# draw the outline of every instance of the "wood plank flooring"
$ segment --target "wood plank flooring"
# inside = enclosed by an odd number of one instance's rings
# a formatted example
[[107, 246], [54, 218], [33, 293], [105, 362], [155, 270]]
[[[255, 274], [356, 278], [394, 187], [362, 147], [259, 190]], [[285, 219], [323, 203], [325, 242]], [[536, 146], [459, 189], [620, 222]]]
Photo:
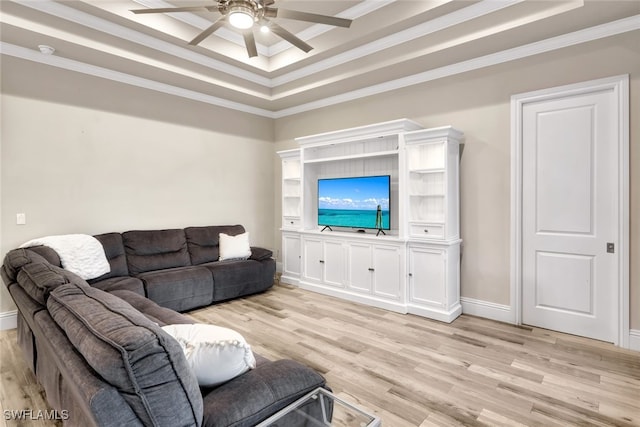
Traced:
[[[411, 315], [404, 315], [352, 303], [283, 285], [277, 285], [266, 293], [197, 310], [189, 314], [197, 321], [231, 327], [243, 334], [256, 352], [271, 359], [290, 358], [312, 367], [322, 373], [336, 394], [381, 416], [384, 427], [473, 426], [640, 426], [640, 353], [621, 349], [610, 344], [536, 328], [520, 327], [464, 315], [449, 325]], [[0, 331], [0, 350], [2, 355], [0, 401], [2, 409], [45, 409], [41, 391], [28, 371], [15, 345], [15, 331]], [[0, 426], [41, 426], [54, 425], [39, 421], [31, 424], [0, 420]]]

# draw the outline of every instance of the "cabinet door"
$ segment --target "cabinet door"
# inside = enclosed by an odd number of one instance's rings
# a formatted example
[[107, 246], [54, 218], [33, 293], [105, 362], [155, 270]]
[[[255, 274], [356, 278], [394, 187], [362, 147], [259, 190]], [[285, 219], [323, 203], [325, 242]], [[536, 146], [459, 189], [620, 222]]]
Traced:
[[411, 302], [422, 305], [426, 305], [438, 307], [444, 307], [446, 303], [446, 259], [444, 251], [434, 248], [416, 247], [409, 247], [409, 298]]
[[323, 252], [323, 244], [321, 240], [308, 239], [303, 240], [303, 261], [304, 269], [303, 274], [305, 279], [320, 282], [322, 281], [323, 263], [324, 265]]
[[283, 234], [283, 273], [286, 275], [295, 276], [299, 276], [300, 272], [300, 260], [301, 256], [300, 251], [300, 238], [299, 236]]
[[324, 258], [323, 256], [324, 264], [324, 283], [332, 286], [343, 287], [344, 285], [346, 275], [345, 272], [345, 250], [342, 242], [324, 241]]
[[400, 248], [391, 246], [374, 246], [372, 250], [374, 271], [373, 278], [373, 288], [374, 294], [385, 298], [389, 298], [397, 300], [401, 299], [401, 264], [402, 254]]
[[367, 293], [371, 293], [373, 269], [371, 255], [371, 245], [367, 244], [351, 243], [349, 246], [349, 287], [359, 292]]

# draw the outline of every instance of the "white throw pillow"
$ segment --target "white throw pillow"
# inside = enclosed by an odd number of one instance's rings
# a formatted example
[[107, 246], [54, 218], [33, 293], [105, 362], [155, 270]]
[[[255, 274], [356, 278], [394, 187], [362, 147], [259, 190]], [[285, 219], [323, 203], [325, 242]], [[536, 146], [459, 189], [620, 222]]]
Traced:
[[214, 386], [230, 380], [256, 367], [256, 360], [250, 347], [240, 333], [231, 329], [207, 324], [175, 324], [162, 327], [162, 329], [178, 341], [184, 351], [188, 364], [194, 372], [200, 386]]
[[251, 251], [249, 241], [249, 233], [247, 232], [238, 235], [232, 236], [222, 233], [219, 234], [219, 261], [239, 259], [248, 259], [251, 255]]

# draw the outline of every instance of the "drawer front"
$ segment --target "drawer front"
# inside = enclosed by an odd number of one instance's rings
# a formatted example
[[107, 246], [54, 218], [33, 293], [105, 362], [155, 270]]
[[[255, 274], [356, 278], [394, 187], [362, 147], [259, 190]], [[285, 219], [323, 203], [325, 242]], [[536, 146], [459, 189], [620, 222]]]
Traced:
[[283, 228], [292, 229], [298, 229], [300, 228], [301, 222], [300, 218], [296, 217], [283, 217]]
[[434, 239], [442, 239], [444, 236], [444, 225], [424, 224], [410, 224], [410, 235], [413, 237], [425, 238]]

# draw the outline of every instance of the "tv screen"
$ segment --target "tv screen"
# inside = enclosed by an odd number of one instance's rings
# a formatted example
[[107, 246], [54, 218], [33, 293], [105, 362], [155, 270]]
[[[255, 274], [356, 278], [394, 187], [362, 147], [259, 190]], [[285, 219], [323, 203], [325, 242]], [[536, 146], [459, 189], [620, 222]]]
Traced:
[[390, 176], [371, 176], [340, 178], [318, 179], [318, 225], [325, 226], [379, 229], [390, 230]]

